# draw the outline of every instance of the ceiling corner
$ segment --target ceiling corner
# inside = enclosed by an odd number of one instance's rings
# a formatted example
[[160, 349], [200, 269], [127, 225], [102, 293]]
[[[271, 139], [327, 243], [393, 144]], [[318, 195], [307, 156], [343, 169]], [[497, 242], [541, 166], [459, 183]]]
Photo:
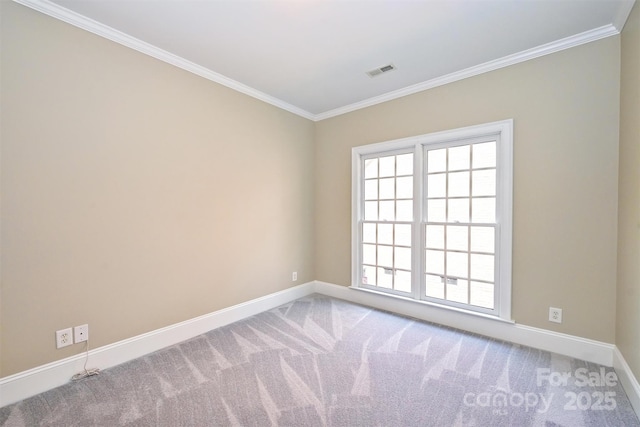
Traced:
[[623, 32], [622, 31], [627, 20], [636, 1], [637, 0], [624, 0], [619, 7], [617, 16], [612, 24], [619, 32]]

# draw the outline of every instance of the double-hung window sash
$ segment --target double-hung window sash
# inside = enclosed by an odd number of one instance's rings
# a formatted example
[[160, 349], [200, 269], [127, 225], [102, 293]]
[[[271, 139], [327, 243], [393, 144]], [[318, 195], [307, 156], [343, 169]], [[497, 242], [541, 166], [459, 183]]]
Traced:
[[512, 120], [353, 148], [353, 215], [352, 232], [353, 248], [353, 287], [368, 289], [436, 304], [510, 319], [511, 265], [512, 145]]

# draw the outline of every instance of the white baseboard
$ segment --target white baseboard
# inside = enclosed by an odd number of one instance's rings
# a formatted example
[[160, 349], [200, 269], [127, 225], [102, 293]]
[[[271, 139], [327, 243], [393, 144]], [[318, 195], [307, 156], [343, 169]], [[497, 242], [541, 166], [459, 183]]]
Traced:
[[393, 298], [373, 292], [361, 292], [348, 287], [316, 281], [314, 288], [315, 292], [356, 303], [452, 327], [494, 338], [556, 353], [614, 368], [636, 414], [640, 417], [640, 385], [621, 353], [615, 345], [552, 331], [477, 316], [457, 311], [431, 306], [415, 301]]
[[613, 355], [614, 345], [574, 336], [517, 324], [500, 320], [435, 306], [412, 300], [393, 298], [375, 292], [363, 291], [323, 282], [315, 282], [315, 291], [322, 294], [381, 309], [467, 331], [494, 338], [557, 353], [607, 366], [613, 366]]
[[614, 363], [613, 365], [619, 379], [626, 393], [635, 412], [640, 419], [640, 384], [631, 370], [619, 349], [616, 347], [614, 351]]
[[[621, 354], [614, 345], [569, 335], [445, 309], [409, 300], [397, 299], [371, 292], [364, 292], [325, 282], [313, 281], [160, 329], [89, 351], [89, 367], [109, 368], [194, 337], [214, 329], [268, 310], [315, 292], [329, 296], [452, 327], [494, 338], [553, 352], [615, 368], [636, 412], [640, 415], [640, 386]], [[0, 379], [0, 407], [10, 404], [67, 383], [72, 375], [82, 370], [86, 355], [80, 354]]]
[[[102, 369], [109, 368], [194, 337], [211, 330], [271, 309], [308, 295], [314, 292], [315, 282], [310, 282], [195, 318], [95, 349], [90, 351], [88, 368], [98, 367]], [[83, 353], [25, 371], [0, 379], [0, 407], [2, 407], [67, 383], [74, 374], [82, 371], [86, 355]]]
[[360, 292], [351, 288], [324, 282], [316, 281], [314, 285], [314, 291], [321, 294], [419, 319], [475, 333], [497, 339], [552, 352], [614, 368], [626, 393], [636, 413], [640, 418], [640, 384], [617, 347], [611, 344], [580, 337], [474, 315], [424, 304], [416, 301], [392, 298], [373, 292]]

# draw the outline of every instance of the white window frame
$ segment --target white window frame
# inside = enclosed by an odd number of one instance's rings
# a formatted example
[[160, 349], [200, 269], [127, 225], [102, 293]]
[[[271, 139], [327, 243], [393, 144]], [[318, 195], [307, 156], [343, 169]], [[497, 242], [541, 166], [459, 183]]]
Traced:
[[[500, 121], [395, 140], [354, 147], [352, 153], [352, 288], [369, 290], [393, 297], [399, 294], [362, 284], [362, 239], [360, 231], [364, 217], [363, 176], [362, 164], [364, 158], [410, 152], [414, 153], [414, 215], [412, 223], [412, 294], [401, 294], [404, 299], [408, 297], [420, 302], [511, 321], [512, 259], [513, 163], [513, 119]], [[423, 169], [426, 147], [445, 146], [485, 138], [494, 136], [497, 143], [496, 154], [497, 169], [496, 184], [496, 261], [494, 303], [494, 309], [485, 309], [467, 304], [463, 304], [423, 297], [425, 288], [423, 268], [424, 264], [424, 239], [426, 222], [425, 205], [425, 179]]]

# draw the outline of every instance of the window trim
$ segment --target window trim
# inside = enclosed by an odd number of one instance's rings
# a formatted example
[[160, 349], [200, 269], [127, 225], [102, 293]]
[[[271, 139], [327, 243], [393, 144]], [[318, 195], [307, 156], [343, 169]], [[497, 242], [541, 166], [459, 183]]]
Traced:
[[[391, 155], [406, 152], [414, 152], [414, 207], [412, 253], [413, 282], [418, 281], [418, 286], [414, 285], [410, 294], [400, 296], [437, 306], [511, 321], [513, 201], [513, 118], [494, 122], [359, 146], [352, 148], [352, 222], [351, 226], [352, 254], [352, 287], [368, 290], [392, 297], [399, 296], [391, 292], [364, 286], [360, 283], [362, 258], [359, 228], [364, 214], [362, 179], [362, 158], [375, 155], [381, 156], [387, 154]], [[424, 285], [422, 252], [425, 221], [424, 212], [425, 204], [423, 191], [425, 179], [423, 173], [424, 147], [487, 137], [498, 135], [496, 190], [497, 197], [496, 208], [497, 239], [496, 261], [497, 265], [495, 282], [499, 288], [494, 295], [496, 308], [492, 310], [475, 310], [473, 306], [466, 304], [451, 304], [435, 302], [431, 299], [420, 298]]]

